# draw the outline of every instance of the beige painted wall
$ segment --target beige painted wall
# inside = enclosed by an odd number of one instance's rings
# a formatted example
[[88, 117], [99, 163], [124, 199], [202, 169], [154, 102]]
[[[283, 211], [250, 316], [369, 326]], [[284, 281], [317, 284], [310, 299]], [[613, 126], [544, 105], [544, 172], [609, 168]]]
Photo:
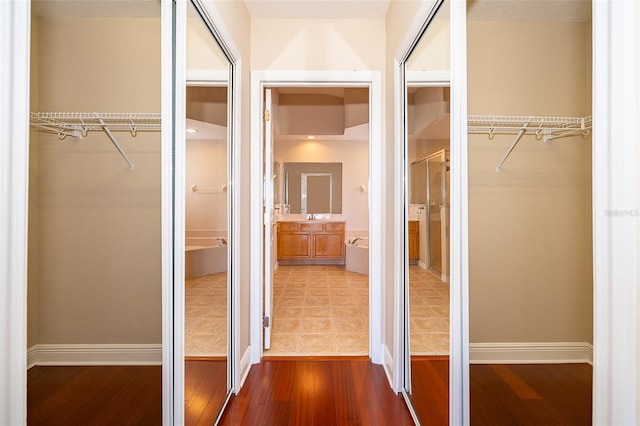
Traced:
[[[188, 140], [186, 144], [186, 168], [185, 179], [186, 183], [185, 194], [185, 230], [213, 230], [219, 235], [227, 236], [227, 208], [228, 204], [227, 199], [229, 193], [227, 189], [227, 140]], [[192, 191], [193, 184], [199, 186], [203, 191]]]
[[[33, 310], [37, 311], [37, 333], [29, 344], [118, 343], [160, 343], [161, 335], [160, 136], [160, 132], [140, 134], [134, 139], [129, 133], [117, 133], [118, 139], [135, 166], [135, 171], [128, 171], [127, 164], [103, 132], [93, 132], [80, 141], [60, 140], [54, 135], [38, 134], [36, 168], [38, 195], [35, 206], [37, 214], [37, 276], [30, 276], [29, 289], [37, 289], [37, 304], [29, 300], [29, 319], [34, 320]], [[83, 18], [44, 18], [37, 22], [34, 57], [37, 68], [32, 76], [40, 111], [75, 112], [160, 112], [160, 18], [117, 19]], [[28, 330], [34, 334], [31, 323]]]
[[[591, 179], [590, 138], [572, 137], [545, 143], [525, 135], [505, 164], [501, 174], [494, 171], [513, 136], [497, 136], [492, 141], [485, 135], [469, 135], [470, 342], [592, 342], [591, 210], [590, 205]], [[585, 116], [590, 114], [590, 75], [591, 59], [589, 50], [590, 24], [568, 23], [534, 23], [468, 22], [468, 114], [499, 115]]]
[[274, 160], [281, 162], [342, 162], [342, 214], [346, 220], [346, 232], [368, 232], [368, 194], [361, 191], [359, 186], [364, 185], [368, 187], [368, 167], [369, 145], [368, 141], [324, 141], [320, 139], [312, 141], [283, 141], [275, 144]]
[[[188, 70], [228, 70], [228, 61], [199, 16], [187, 19], [187, 46], [186, 61]], [[188, 8], [192, 8], [190, 2]]]
[[380, 71], [384, 69], [385, 23], [384, 19], [266, 19], [262, 18], [251, 20], [251, 69], [256, 70], [373, 70]]

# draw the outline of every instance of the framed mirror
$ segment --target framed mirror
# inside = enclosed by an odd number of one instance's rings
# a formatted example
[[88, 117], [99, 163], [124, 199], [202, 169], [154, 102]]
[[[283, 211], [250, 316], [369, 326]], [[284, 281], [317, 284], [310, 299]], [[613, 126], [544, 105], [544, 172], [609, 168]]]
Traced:
[[285, 176], [282, 182], [283, 188], [276, 188], [276, 193], [282, 193], [282, 199], [286, 213], [297, 214], [342, 214], [342, 163], [338, 162], [330, 163], [306, 162], [284, 162], [282, 174]]

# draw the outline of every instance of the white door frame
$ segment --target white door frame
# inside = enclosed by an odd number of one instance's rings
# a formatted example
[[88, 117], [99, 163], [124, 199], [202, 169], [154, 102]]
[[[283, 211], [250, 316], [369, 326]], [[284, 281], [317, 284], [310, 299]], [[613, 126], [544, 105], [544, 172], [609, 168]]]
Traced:
[[639, 396], [638, 341], [638, 277], [639, 247], [638, 221], [639, 217], [638, 194], [640, 183], [638, 176], [640, 128], [637, 121], [640, 114], [640, 93], [638, 81], [640, 70], [640, 4], [637, 0], [609, 1], [593, 0], [593, 98], [592, 102], [593, 120], [592, 156], [594, 304], [593, 407], [593, 425], [611, 425], [636, 424], [640, 421], [637, 405]]
[[262, 305], [263, 291], [262, 287], [263, 255], [262, 216], [263, 190], [263, 128], [262, 124], [263, 98], [262, 94], [265, 87], [310, 87], [314, 86], [349, 87], [368, 87], [370, 107], [369, 180], [369, 236], [370, 240], [369, 255], [369, 281], [370, 285], [369, 310], [369, 353], [372, 363], [382, 364], [382, 317], [373, 313], [382, 313], [381, 278], [383, 276], [382, 243], [383, 180], [380, 172], [383, 168], [383, 149], [381, 137], [382, 107], [381, 76], [379, 72], [367, 71], [253, 71], [251, 75], [251, 209], [252, 213], [251, 220], [251, 258], [251, 298], [250, 302], [251, 322], [250, 327], [251, 363], [259, 363], [262, 355]]
[[29, 105], [30, 83], [30, 2], [18, 0], [0, 2], [0, 81], [0, 177], [0, 339], [3, 343], [0, 352], [0, 424], [26, 424], [27, 354], [27, 256], [29, 169]]

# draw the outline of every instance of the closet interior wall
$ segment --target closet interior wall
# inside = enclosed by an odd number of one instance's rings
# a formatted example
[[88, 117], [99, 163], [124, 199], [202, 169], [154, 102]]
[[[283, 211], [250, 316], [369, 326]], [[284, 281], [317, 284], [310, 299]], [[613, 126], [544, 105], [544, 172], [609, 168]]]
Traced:
[[[90, 132], [78, 141], [71, 137], [61, 140], [56, 136], [31, 129], [29, 254], [28, 347], [41, 349], [47, 345], [61, 345], [71, 351], [79, 345], [152, 345], [160, 362], [162, 310], [161, 303], [161, 277], [160, 132], [139, 132], [135, 138], [128, 132], [117, 133], [119, 142], [136, 167], [132, 172], [104, 132]], [[32, 41], [31, 112], [160, 112], [160, 17], [115, 18], [39, 16], [34, 8]]]
[[[485, 134], [469, 134], [470, 343], [472, 363], [477, 345], [541, 344], [567, 342], [585, 349], [587, 354], [593, 341], [592, 316], [591, 165], [591, 137], [578, 135], [545, 142], [526, 133], [498, 174], [495, 167], [515, 135], [496, 135], [491, 139]], [[468, 21], [468, 115], [574, 116], [583, 117], [591, 115], [591, 22], [504, 22]]]

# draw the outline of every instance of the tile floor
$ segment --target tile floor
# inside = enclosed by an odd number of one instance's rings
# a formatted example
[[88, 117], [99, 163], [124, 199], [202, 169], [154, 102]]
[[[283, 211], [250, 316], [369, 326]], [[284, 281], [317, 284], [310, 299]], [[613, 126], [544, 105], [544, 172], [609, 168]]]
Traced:
[[226, 323], [227, 315], [227, 272], [223, 272], [199, 277], [186, 279], [185, 287], [185, 356], [202, 356], [215, 357], [227, 355], [227, 327]]
[[449, 284], [443, 282], [432, 273], [417, 266], [410, 266], [409, 270], [410, 324], [410, 350], [412, 355], [449, 355]]
[[[368, 355], [368, 301], [369, 285], [368, 276], [347, 271], [341, 266], [312, 265], [308, 266], [281, 266], [274, 274], [274, 306], [271, 350], [263, 352], [265, 356]], [[227, 302], [226, 287], [227, 277], [226, 272], [186, 279], [185, 344], [186, 356], [225, 356], [227, 336], [226, 317]], [[449, 353], [449, 285], [441, 281], [431, 273], [416, 266], [410, 266], [409, 274], [410, 288], [410, 342], [412, 355], [443, 355]]]
[[346, 271], [343, 266], [310, 265], [312, 266], [281, 266], [274, 272], [274, 309], [272, 319], [272, 337], [271, 348], [264, 352], [264, 356], [276, 356], [289, 355], [300, 356], [323, 355], [368, 355], [368, 303], [369, 281], [366, 275]]

